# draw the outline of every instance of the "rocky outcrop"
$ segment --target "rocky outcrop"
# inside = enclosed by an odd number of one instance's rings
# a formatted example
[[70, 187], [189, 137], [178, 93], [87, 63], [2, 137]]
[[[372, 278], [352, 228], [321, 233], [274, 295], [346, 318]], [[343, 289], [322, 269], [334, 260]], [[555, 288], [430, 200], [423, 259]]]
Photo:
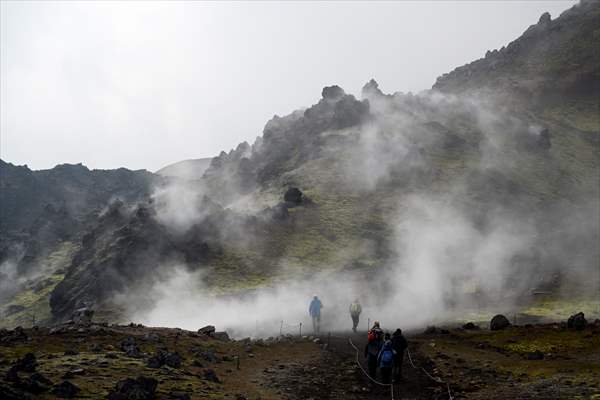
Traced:
[[538, 22], [527, 29], [522, 36], [501, 49], [486, 52], [485, 57], [460, 67], [438, 78], [432, 89], [446, 92], [457, 93], [486, 90], [505, 93], [512, 102], [518, 102], [520, 106], [540, 106], [557, 101], [564, 95], [588, 96], [592, 94], [593, 82], [597, 80], [600, 73], [600, 53], [591, 51], [594, 46], [594, 33], [598, 27], [597, 21], [600, 16], [600, 1], [582, 1], [553, 20], [548, 12], [542, 14]]

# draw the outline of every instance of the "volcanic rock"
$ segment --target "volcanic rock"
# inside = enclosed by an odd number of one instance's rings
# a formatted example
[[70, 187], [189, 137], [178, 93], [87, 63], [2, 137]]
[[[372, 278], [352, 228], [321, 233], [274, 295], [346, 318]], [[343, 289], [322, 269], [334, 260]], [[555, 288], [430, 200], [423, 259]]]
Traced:
[[24, 329], [20, 326], [17, 327], [11, 331], [6, 332], [2, 335], [1, 336], [0, 341], [2, 343], [8, 343], [18, 341], [24, 341], [28, 338], [24, 331]]
[[216, 374], [214, 370], [210, 369], [206, 369], [204, 372], [204, 378], [205, 380], [217, 383], [220, 383], [220, 380]]
[[174, 368], [181, 368], [182, 358], [177, 352], [168, 352], [163, 350], [159, 350], [156, 354], [148, 359], [147, 364], [148, 368], [159, 368], [165, 365]]
[[291, 187], [290, 186], [284, 195], [284, 201], [287, 202], [297, 205], [301, 204], [302, 202], [303, 193], [297, 188], [295, 187]]
[[125, 339], [121, 342], [121, 350], [126, 353], [127, 356], [137, 358], [141, 356], [141, 352], [139, 348], [136, 343], [135, 338], [134, 338], [130, 336]]
[[41, 393], [49, 390], [52, 386], [52, 382], [41, 374], [39, 373], [33, 373], [31, 376], [23, 381], [20, 386], [29, 392], [36, 393]]
[[109, 393], [108, 398], [110, 400], [128, 400], [132, 399], [139, 400], [149, 400], [154, 399], [156, 390], [158, 383], [156, 379], [141, 376], [136, 379], [128, 378], [119, 381], [116, 385], [114, 390]]
[[80, 388], [65, 379], [64, 381], [59, 384], [55, 385], [52, 390], [51, 393], [58, 397], [65, 398], [71, 398], [76, 396], [81, 390]]
[[330, 100], [337, 100], [344, 96], [345, 92], [342, 88], [337, 85], [323, 87], [322, 94], [323, 99]]
[[27, 353], [22, 358], [17, 360], [12, 366], [18, 371], [31, 372], [35, 372], [37, 365], [36, 356], [32, 353]]
[[472, 322], [468, 322], [462, 326], [463, 329], [468, 330], [478, 330], [481, 328], [477, 325], [476, 325]]
[[73, 312], [71, 318], [75, 324], [82, 325], [89, 325], [92, 323], [92, 319], [94, 314], [94, 311], [88, 308], [80, 308]]
[[215, 327], [211, 325], [208, 325], [204, 327], [199, 329], [197, 333], [202, 334], [210, 336], [216, 331], [216, 329]]
[[584, 330], [587, 325], [587, 320], [586, 320], [583, 312], [579, 312], [579, 313], [572, 315], [568, 318], [567, 324], [567, 328], [577, 330]]
[[498, 314], [493, 317], [490, 322], [490, 330], [494, 331], [499, 330], [505, 329], [511, 325], [508, 319], [504, 316], [500, 314]]

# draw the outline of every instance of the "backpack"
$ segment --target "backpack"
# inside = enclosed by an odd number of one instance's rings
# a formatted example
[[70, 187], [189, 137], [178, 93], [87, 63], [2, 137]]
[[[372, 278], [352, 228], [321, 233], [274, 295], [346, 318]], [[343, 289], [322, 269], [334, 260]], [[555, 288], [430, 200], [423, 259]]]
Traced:
[[358, 303], [353, 303], [350, 308], [351, 313], [355, 315], [359, 313], [359, 307], [360, 307]]
[[384, 350], [381, 355], [381, 366], [384, 367], [391, 367], [393, 363], [394, 356], [392, 350], [388, 349]]
[[368, 331], [368, 342], [371, 342], [379, 339], [381, 334], [381, 331], [374, 329], [372, 329]]

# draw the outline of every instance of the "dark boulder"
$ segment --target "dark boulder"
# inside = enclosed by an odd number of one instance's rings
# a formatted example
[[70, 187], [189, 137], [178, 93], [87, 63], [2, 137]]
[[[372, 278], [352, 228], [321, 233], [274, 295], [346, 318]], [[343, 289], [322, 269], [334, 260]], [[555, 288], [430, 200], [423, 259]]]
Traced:
[[1, 335], [0, 340], [1, 343], [7, 343], [27, 340], [28, 336], [25, 333], [24, 329], [20, 326], [19, 326], [14, 329], [10, 331], [5, 332]]
[[544, 359], [544, 355], [541, 351], [537, 350], [536, 351], [530, 352], [526, 354], [526, 358], [529, 360], [542, 360]]
[[50, 390], [53, 384], [50, 380], [39, 373], [33, 373], [31, 376], [23, 380], [20, 385], [23, 389], [29, 392], [38, 394]]
[[480, 328], [480, 327], [472, 322], [468, 322], [462, 326], [463, 329], [468, 330], [479, 330]]
[[130, 357], [137, 358], [141, 357], [141, 352], [138, 346], [137, 345], [135, 338], [134, 338], [130, 336], [125, 339], [121, 342], [121, 350], [126, 353], [126, 355]]
[[166, 365], [172, 368], [180, 368], [182, 363], [182, 357], [176, 352], [170, 352], [162, 350], [159, 350], [156, 354], [149, 358], [146, 365], [150, 368], [159, 368]]
[[55, 385], [52, 390], [51, 393], [58, 397], [65, 398], [72, 398], [76, 396], [81, 390], [80, 388], [65, 379], [64, 381], [59, 384]]
[[128, 378], [119, 381], [116, 385], [114, 390], [109, 393], [108, 398], [110, 400], [149, 400], [154, 399], [156, 390], [158, 383], [156, 379], [141, 376], [136, 379]]
[[493, 317], [490, 322], [490, 330], [494, 331], [499, 330], [505, 329], [511, 325], [509, 321], [504, 315], [498, 314]]
[[586, 320], [583, 312], [579, 312], [579, 313], [572, 315], [568, 318], [567, 324], [567, 328], [577, 330], [582, 330], [586, 328], [587, 324], [587, 320]]
[[32, 353], [26, 353], [22, 358], [17, 360], [12, 366], [18, 371], [31, 372], [29, 373], [35, 372], [37, 365], [36, 356]]
[[284, 201], [292, 204], [297, 205], [301, 204], [303, 199], [303, 194], [298, 188], [294, 187], [291, 187], [285, 192], [284, 197]]
[[208, 325], [204, 327], [199, 329], [197, 333], [202, 334], [210, 336], [216, 331], [216, 329], [215, 327], [211, 325]]

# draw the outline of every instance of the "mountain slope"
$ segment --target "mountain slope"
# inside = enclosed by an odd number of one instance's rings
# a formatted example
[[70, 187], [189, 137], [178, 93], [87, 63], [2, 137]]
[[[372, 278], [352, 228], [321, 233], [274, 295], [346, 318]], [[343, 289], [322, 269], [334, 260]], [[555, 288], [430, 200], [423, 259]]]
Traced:
[[[384, 94], [373, 79], [365, 85], [360, 100], [336, 85], [324, 88], [316, 105], [267, 121], [262, 137], [212, 159], [202, 178], [191, 181], [176, 179], [154, 180], [130, 197], [136, 205], [117, 203], [91, 218], [85, 227], [77, 228], [79, 238], [61, 275], [54, 277], [49, 304], [55, 320], [67, 319], [79, 306], [93, 307], [109, 318], [138, 315], [169, 295], [157, 289], [157, 283], [169, 282], [183, 270], [190, 293], [176, 291], [181, 300], [198, 292], [238, 294], [284, 282], [309, 282], [308, 287], [343, 298], [349, 294], [383, 293], [381, 308], [406, 304], [405, 293], [413, 295], [411, 301], [429, 305], [428, 309], [445, 310], [447, 305], [476, 298], [482, 305], [522, 298], [534, 288], [568, 289], [578, 281], [577, 294], [590, 289], [589, 272], [599, 261], [600, 222], [595, 211], [599, 200], [597, 114], [594, 104], [600, 93], [594, 82], [600, 63], [588, 37], [600, 28], [597, 16], [600, 2], [584, 2], [553, 21], [545, 17], [507, 48], [438, 79], [432, 90], [417, 94]], [[57, 206], [40, 221], [67, 220]], [[577, 105], [577, 114], [562, 113], [570, 103]], [[394, 308], [394, 316], [407, 310]], [[22, 183], [31, 178], [23, 171]], [[59, 193], [70, 193], [64, 185]]]
[[499, 50], [488, 51], [483, 58], [461, 67], [438, 78], [433, 88], [442, 92], [457, 93], [488, 89], [504, 95], [508, 102], [517, 102], [518, 107], [534, 108], [538, 113], [571, 126], [580, 130], [598, 133], [600, 129], [597, 116], [600, 105], [600, 101], [597, 95], [600, 89], [600, 50], [598, 44], [600, 37], [600, 8], [596, 0], [583, 1], [562, 13], [559, 18], [552, 20], [548, 12], [542, 15], [537, 24], [530, 26], [522, 36]]
[[64, 164], [48, 170], [33, 171], [25, 166], [16, 166], [0, 160], [0, 304], [7, 304], [3, 321], [29, 321], [33, 318], [42, 319], [49, 317], [48, 297], [56, 284], [61, 281], [75, 251], [79, 248], [82, 235], [89, 225], [95, 224], [99, 214], [112, 201], [119, 199], [130, 204], [147, 198], [152, 188], [160, 182], [160, 178], [146, 171], [131, 171], [123, 168], [115, 170], [90, 170], [81, 164], [75, 165]]

